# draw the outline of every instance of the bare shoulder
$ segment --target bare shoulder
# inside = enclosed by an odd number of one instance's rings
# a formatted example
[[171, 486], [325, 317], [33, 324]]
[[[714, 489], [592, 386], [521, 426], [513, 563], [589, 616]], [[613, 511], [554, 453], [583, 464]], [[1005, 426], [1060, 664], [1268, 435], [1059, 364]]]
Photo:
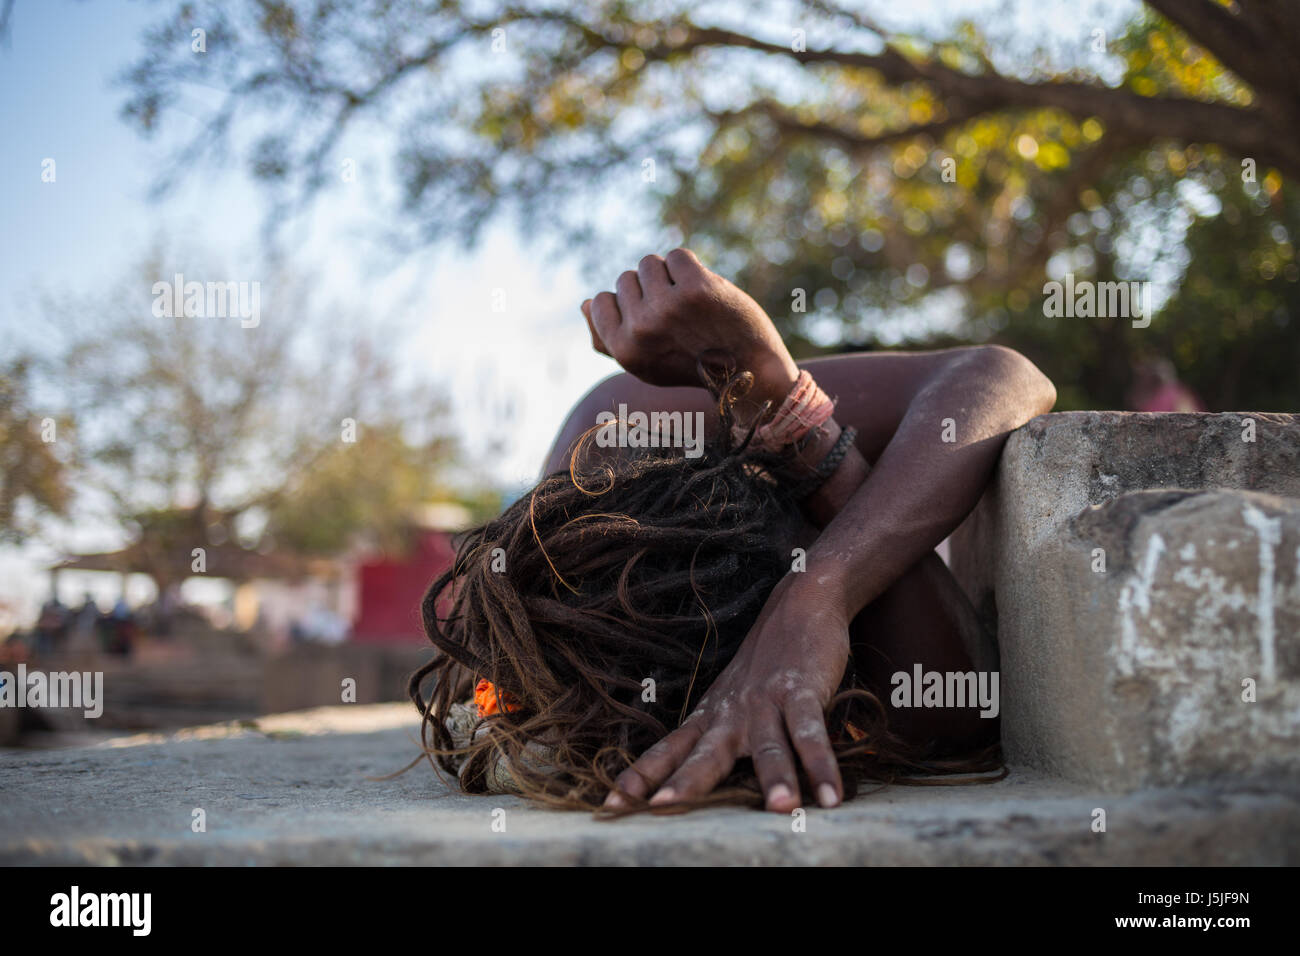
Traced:
[[[798, 362], [799, 367], [807, 368], [836, 403], [836, 416], [842, 425], [851, 425], [858, 430], [858, 445], [868, 458], [875, 459], [889, 442], [918, 391], [945, 368], [969, 362], [995, 367], [1022, 362], [1032, 370], [1032, 365], [1012, 351], [995, 346], [972, 346], [930, 351], [876, 351], [821, 357]], [[652, 386], [627, 373], [618, 373], [600, 382], [585, 394], [571, 410], [547, 457], [547, 474], [567, 467], [569, 449], [582, 434], [598, 424], [598, 416], [607, 411], [619, 415], [635, 411], [701, 413], [707, 433], [711, 438], [717, 425], [711, 398], [704, 388]]]

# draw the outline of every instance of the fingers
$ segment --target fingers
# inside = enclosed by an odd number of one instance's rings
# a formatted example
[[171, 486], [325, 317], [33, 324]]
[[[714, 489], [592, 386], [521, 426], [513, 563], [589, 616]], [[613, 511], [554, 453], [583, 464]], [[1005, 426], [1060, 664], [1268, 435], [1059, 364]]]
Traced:
[[621, 273], [616, 282], [617, 299], [621, 314], [626, 318], [630, 315], [643, 298], [643, 293], [639, 281], [637, 273], [629, 270]]
[[592, 324], [597, 335], [604, 346], [611, 351], [622, 322], [622, 318], [615, 295], [606, 291], [597, 294], [591, 301], [589, 313]]
[[600, 337], [596, 329], [591, 316], [591, 308], [592, 300], [588, 299], [583, 301], [580, 307], [588, 326], [592, 340], [592, 348], [599, 353], [609, 356], [610, 354]]
[[698, 719], [688, 721], [650, 748], [615, 780], [615, 790], [611, 791], [605, 802], [606, 807], [620, 807], [626, 803], [617, 791], [621, 790], [634, 798], [644, 799], [653, 791], [681, 765], [702, 735], [702, 724]]
[[663, 258], [652, 254], [642, 258], [638, 264], [637, 273], [643, 292], [647, 295], [671, 285], [672, 281]]
[[636, 271], [628, 270], [619, 275], [615, 285], [616, 293], [602, 292], [583, 303], [582, 310], [592, 327], [594, 337], [605, 347], [596, 349], [610, 355], [611, 337], [649, 293], [670, 287], [674, 283], [704, 271], [698, 260], [689, 250], [675, 249], [665, 258], [652, 254], [641, 258]]
[[801, 797], [795, 757], [804, 768], [820, 807], [835, 807], [843, 800], [843, 784], [820, 704], [812, 691], [795, 691], [780, 708], [770, 702], [753, 710], [744, 735], [734, 726], [708, 726], [700, 719], [691, 720], [649, 749], [615, 780], [615, 786], [604, 802], [606, 807], [617, 808], [627, 805], [622, 793], [640, 800], [653, 793], [649, 804], [657, 806], [705, 797], [730, 774], [746, 740], [768, 811], [788, 813], [800, 806]]
[[677, 367], [685, 361], [679, 356], [665, 364], [662, 353], [670, 351], [674, 343], [673, 324], [681, 304], [674, 295], [663, 295], [676, 285], [691, 284], [683, 293], [688, 299], [707, 289], [708, 272], [689, 250], [674, 249], [665, 257], [647, 255], [640, 260], [636, 271], [624, 271], [617, 279], [614, 292], [605, 291], [584, 302], [582, 308], [591, 332], [593, 349], [615, 359], [630, 373], [654, 384], [687, 384], [680, 378], [695, 381], [693, 359], [687, 372]]
[[704, 272], [704, 268], [694, 253], [689, 250], [679, 248], [671, 251], [666, 255], [665, 260], [666, 269], [673, 283], [678, 284], [683, 284], [699, 276]]
[[791, 741], [810, 780], [819, 805], [823, 807], [832, 807], [841, 803], [843, 791], [842, 779], [827, 730], [822, 708], [812, 691], [801, 691], [793, 694], [785, 703], [785, 719]]
[[690, 754], [649, 801], [652, 806], [669, 804], [707, 796], [732, 770], [740, 748], [739, 734], [732, 730], [715, 727], [706, 732], [695, 745]]
[[790, 744], [787, 739], [781, 713], [775, 706], [764, 706], [750, 719], [749, 736], [751, 756], [758, 777], [760, 788], [766, 798], [767, 810], [788, 813], [800, 805], [798, 780]]

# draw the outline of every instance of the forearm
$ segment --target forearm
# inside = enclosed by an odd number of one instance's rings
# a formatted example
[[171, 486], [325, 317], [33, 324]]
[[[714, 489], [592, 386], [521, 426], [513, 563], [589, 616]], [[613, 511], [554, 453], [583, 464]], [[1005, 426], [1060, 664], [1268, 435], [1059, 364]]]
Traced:
[[[890, 592], [900, 588], [905, 596], [921, 593], [947, 610], [948, 620], [954, 625], [972, 665], [984, 670], [997, 669], [997, 648], [982, 627], [968, 599], [937, 552], [929, 549], [870, 601], [888, 601]], [[851, 448], [845, 459], [824, 484], [803, 505], [804, 514], [816, 528], [824, 528], [844, 509], [864, 483], [870, 472], [866, 458], [855, 448]], [[809, 452], [809, 461], [817, 461], [833, 447], [841, 432], [839, 424], [832, 418]], [[819, 587], [797, 589], [800, 596], [816, 604], [826, 605]], [[919, 639], [918, 647], [926, 647], [926, 639], [935, 635], [910, 635]], [[843, 607], [846, 598], [837, 598]], [[857, 615], [845, 615], [851, 620]]]
[[[809, 522], [818, 528], [824, 528], [848, 502], [866, 479], [870, 469], [865, 457], [854, 444], [848, 448], [840, 464], [821, 486], [802, 502], [802, 510]], [[842, 434], [842, 428], [836, 418], [832, 417], [812, 434], [808, 443], [781, 473], [781, 477], [793, 484], [812, 475], [817, 464], [833, 451]]]
[[978, 349], [959, 354], [918, 389], [895, 434], [868, 475], [863, 457], [847, 460], [809, 505], [810, 517], [833, 515], [808, 553], [808, 575], [801, 581], [822, 599], [834, 601], [852, 616], [870, 603], [957, 527], [978, 501], [991, 476], [1006, 437], [1032, 417], [1049, 410], [1056, 397], [1050, 383], [1025, 359], [1004, 349]]

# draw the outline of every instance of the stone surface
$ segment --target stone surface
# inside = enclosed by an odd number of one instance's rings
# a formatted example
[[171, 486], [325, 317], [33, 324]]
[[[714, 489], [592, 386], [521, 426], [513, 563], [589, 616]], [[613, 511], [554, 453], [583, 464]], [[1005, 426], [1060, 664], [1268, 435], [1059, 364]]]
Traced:
[[432, 657], [431, 645], [422, 640], [414, 644], [360, 644], [349, 642], [337, 645], [301, 645], [269, 657], [262, 667], [260, 713], [279, 713], [341, 703], [340, 677], [345, 675], [353, 680], [354, 703], [367, 704], [390, 700], [403, 693], [410, 675]]
[[[145, 735], [60, 751], [0, 751], [0, 864], [644, 864], [937, 864], [1218, 865], [1300, 863], [1300, 789], [1243, 784], [1146, 790], [1117, 797], [1017, 768], [996, 784], [949, 787], [891, 787], [859, 797], [839, 809], [807, 811], [805, 832], [793, 832], [790, 818], [742, 809], [716, 809], [669, 817], [641, 816], [601, 823], [586, 814], [543, 810], [506, 796], [472, 797], [449, 791], [424, 763], [387, 782], [371, 779], [401, 768], [415, 755], [417, 720], [409, 704], [342, 706], [197, 729], [168, 737]], [[195, 807], [206, 811], [206, 833], [190, 831]], [[1097, 808], [1106, 812], [1106, 833], [1092, 832]], [[504, 810], [505, 832], [493, 832], [494, 810]]]
[[[1296, 780], [1300, 775], [1300, 421], [1297, 416], [1252, 414], [1178, 415], [1069, 413], [1038, 417], [1008, 439], [993, 487], [952, 540], [952, 566], [1000, 641], [1003, 743], [1010, 761], [1107, 791], [1241, 779]], [[1245, 419], [1254, 420], [1254, 442], [1243, 441]], [[1255, 701], [1242, 700], [1246, 679], [1254, 682]]]

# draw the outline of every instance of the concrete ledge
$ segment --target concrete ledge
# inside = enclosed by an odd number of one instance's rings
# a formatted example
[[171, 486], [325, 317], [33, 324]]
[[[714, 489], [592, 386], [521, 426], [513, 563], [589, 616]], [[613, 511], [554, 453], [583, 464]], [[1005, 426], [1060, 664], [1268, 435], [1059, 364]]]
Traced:
[[1121, 413], [1072, 413], [1038, 418], [1009, 438], [993, 487], [952, 540], [953, 567], [1000, 641], [1004, 745], [1010, 761], [1109, 792], [1241, 778], [1300, 780], [1300, 417], [1287, 415], [1148, 415]]
[[[0, 865], [224, 864], [750, 865], [765, 864], [1300, 865], [1300, 788], [1212, 787], [1144, 790], [1117, 798], [1020, 769], [998, 784], [957, 787], [895, 787], [863, 796], [834, 811], [808, 810], [805, 833], [794, 833], [789, 818], [741, 809], [710, 810], [672, 817], [637, 817], [604, 824], [582, 814], [542, 810], [510, 797], [469, 797], [447, 790], [424, 764], [389, 782], [365, 779], [398, 769], [412, 758], [417, 720], [409, 704], [340, 706], [191, 731], [168, 737], [150, 735], [68, 750], [0, 753], [0, 787], [6, 799], [0, 824]], [[207, 832], [190, 832], [195, 807], [206, 812]], [[1106, 810], [1107, 833], [1092, 832], [1095, 808]], [[493, 810], [504, 810], [506, 832], [493, 832]]]

